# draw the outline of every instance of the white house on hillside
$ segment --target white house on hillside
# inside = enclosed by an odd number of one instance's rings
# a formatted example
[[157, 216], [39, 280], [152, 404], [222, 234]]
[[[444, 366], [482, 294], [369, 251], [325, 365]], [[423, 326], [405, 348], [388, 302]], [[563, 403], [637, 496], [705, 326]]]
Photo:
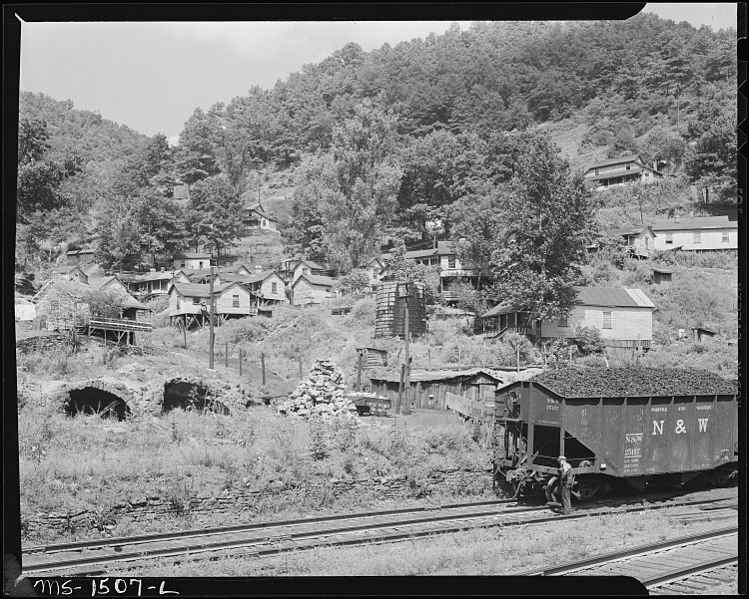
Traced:
[[652, 229], [656, 235], [653, 247], [657, 250], [711, 251], [720, 250], [738, 250], [738, 221], [729, 221], [728, 216], [710, 217], [676, 218], [657, 222], [652, 225]]
[[492, 336], [501, 336], [509, 332], [516, 332], [527, 336], [536, 341], [554, 338], [574, 338], [577, 326], [594, 327], [600, 330], [604, 343], [610, 347], [649, 347], [652, 340], [653, 312], [655, 306], [649, 298], [639, 289], [603, 287], [579, 287], [576, 303], [566, 316], [553, 320], [537, 321], [530, 313], [517, 311], [507, 304], [499, 304], [481, 316], [483, 331]]
[[655, 165], [651, 167], [644, 163], [639, 155], [633, 154], [597, 162], [587, 169], [584, 175], [586, 181], [598, 190], [602, 190], [611, 187], [627, 185], [635, 183], [650, 184], [662, 179], [662, 174], [656, 170]]

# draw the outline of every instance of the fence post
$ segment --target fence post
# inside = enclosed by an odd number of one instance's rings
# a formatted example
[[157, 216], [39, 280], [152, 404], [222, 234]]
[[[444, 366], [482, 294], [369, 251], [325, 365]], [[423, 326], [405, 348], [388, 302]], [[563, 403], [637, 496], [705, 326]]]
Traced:
[[357, 370], [357, 375], [356, 390], [361, 391], [362, 368], [363, 356], [363, 350], [358, 351]]
[[264, 353], [261, 353], [261, 363], [262, 379], [262, 383], [264, 387], [266, 383], [265, 358], [265, 357]]
[[401, 406], [403, 395], [404, 388], [405, 368], [406, 368], [405, 363], [401, 365], [400, 373], [399, 386], [397, 399], [396, 404], [396, 411], [395, 409], [396, 414], [401, 414]]
[[519, 343], [516, 349], [516, 372], [520, 372], [520, 348]]
[[229, 363], [229, 345], [227, 341], [225, 344], [225, 367], [227, 367], [228, 369]]

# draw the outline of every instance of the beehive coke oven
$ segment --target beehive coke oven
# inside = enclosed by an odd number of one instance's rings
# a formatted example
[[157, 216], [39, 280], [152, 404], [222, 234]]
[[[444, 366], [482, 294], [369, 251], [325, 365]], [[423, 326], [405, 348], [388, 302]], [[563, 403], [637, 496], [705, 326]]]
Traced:
[[424, 299], [423, 284], [411, 282], [407, 283], [393, 281], [381, 283], [377, 289], [376, 296], [376, 307], [375, 338], [391, 337], [395, 336], [405, 338], [405, 310], [406, 300], [403, 296], [408, 295], [409, 329], [411, 336], [417, 337], [426, 333], [427, 327], [426, 307]]

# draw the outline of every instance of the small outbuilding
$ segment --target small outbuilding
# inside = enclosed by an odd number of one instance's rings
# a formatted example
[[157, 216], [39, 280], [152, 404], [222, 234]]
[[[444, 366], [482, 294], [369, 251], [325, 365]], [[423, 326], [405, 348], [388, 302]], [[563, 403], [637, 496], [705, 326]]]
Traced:
[[694, 337], [694, 341], [701, 343], [703, 339], [715, 337], [717, 333], [714, 331], [709, 329], [701, 326], [691, 328]]
[[660, 284], [666, 282], [672, 282], [672, 277], [673, 271], [668, 269], [660, 268], [652, 268], [652, 280], [654, 284]]
[[[468, 370], [461, 370], [413, 371], [410, 375], [410, 397], [413, 407], [420, 408], [447, 409], [447, 393], [466, 398], [484, 404], [493, 405], [496, 387], [505, 382], [495, 372], [481, 368], [475, 368]], [[400, 382], [400, 373], [387, 374], [370, 376], [371, 391], [380, 396], [390, 399], [393, 404], [397, 400]]]

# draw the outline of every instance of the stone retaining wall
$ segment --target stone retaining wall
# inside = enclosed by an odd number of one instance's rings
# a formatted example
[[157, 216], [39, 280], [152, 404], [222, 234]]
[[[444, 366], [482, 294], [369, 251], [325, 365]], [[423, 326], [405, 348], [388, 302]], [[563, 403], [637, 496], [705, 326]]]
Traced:
[[375, 500], [416, 499], [435, 495], [449, 497], [449, 501], [459, 502], [463, 498], [490, 493], [492, 487], [490, 470], [482, 471], [453, 470], [432, 473], [420, 481], [406, 476], [400, 476], [372, 479], [334, 480], [304, 487], [284, 488], [279, 482], [262, 490], [241, 489], [225, 490], [222, 495], [212, 496], [176, 497], [150, 496], [129, 498], [105, 512], [86, 510], [69, 513], [54, 512], [37, 514], [32, 518], [21, 518], [25, 535], [56, 529], [60, 531], [74, 529], [97, 529], [103, 532], [119, 521], [150, 521], [164, 516], [190, 512], [198, 521], [203, 517], [218, 513], [225, 513], [234, 518], [245, 512], [254, 512], [258, 503], [275, 501], [287, 504], [304, 495], [323, 496], [328, 493], [337, 498], [352, 494], [365, 495]]

